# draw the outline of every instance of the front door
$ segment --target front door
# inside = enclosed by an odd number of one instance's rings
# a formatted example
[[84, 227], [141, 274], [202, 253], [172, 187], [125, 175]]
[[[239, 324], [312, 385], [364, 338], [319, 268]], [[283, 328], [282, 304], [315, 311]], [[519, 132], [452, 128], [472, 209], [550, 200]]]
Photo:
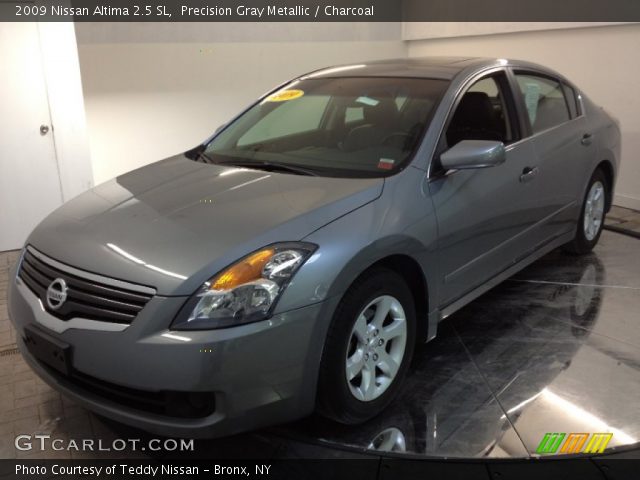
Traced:
[[536, 156], [532, 143], [522, 137], [514, 100], [505, 72], [500, 71], [481, 78], [464, 91], [446, 125], [438, 153], [442, 152], [463, 140], [494, 140], [503, 142], [506, 147], [506, 162], [495, 167], [445, 172], [438, 168], [438, 161], [435, 157], [429, 187], [437, 216], [439, 236], [439, 261], [441, 276], [441, 308], [445, 307], [513, 264], [515, 260], [532, 247], [531, 239], [524, 233], [540, 220], [535, 199], [535, 175], [522, 176], [536, 167]]

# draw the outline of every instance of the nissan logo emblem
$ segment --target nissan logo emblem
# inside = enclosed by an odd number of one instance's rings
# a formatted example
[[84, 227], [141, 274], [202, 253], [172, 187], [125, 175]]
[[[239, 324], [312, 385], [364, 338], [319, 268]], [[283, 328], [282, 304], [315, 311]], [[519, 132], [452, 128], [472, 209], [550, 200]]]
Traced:
[[57, 278], [52, 281], [48, 288], [46, 292], [46, 300], [47, 304], [52, 310], [56, 310], [63, 305], [67, 298], [67, 292], [68, 288], [66, 283], [62, 278]]

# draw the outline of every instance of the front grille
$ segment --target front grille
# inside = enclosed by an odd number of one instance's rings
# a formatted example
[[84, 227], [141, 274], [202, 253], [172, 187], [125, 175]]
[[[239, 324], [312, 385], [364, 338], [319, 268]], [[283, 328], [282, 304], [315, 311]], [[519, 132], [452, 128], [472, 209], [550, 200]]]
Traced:
[[[115, 281], [66, 266], [41, 254], [31, 247], [27, 247], [20, 266], [19, 276], [33, 293], [39, 297], [44, 308], [52, 315], [63, 320], [68, 320], [75, 317], [99, 321], [127, 324], [131, 323], [136, 316], [153, 296], [153, 289], [126, 283], [129, 288], [120, 287], [126, 282]], [[67, 285], [67, 299], [60, 307], [54, 310], [49, 307], [46, 300], [47, 289], [54, 279], [63, 279]], [[104, 278], [104, 281], [99, 281], [98, 278]]]

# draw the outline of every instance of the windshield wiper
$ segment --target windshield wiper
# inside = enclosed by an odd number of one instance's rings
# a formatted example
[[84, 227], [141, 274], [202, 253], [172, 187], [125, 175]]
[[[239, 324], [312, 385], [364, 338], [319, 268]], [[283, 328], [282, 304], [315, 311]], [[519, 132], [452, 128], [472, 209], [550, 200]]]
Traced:
[[267, 161], [227, 160], [229, 161], [220, 161], [216, 164], [223, 165], [229, 165], [271, 171], [280, 171], [292, 173], [300, 175], [314, 176], [318, 176], [318, 174], [315, 170], [303, 167], [295, 166], [283, 163]]

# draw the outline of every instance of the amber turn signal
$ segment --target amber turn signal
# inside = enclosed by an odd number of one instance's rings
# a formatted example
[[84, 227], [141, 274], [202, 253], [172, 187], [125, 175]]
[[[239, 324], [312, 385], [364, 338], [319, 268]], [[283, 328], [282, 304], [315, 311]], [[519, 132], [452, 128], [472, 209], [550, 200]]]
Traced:
[[210, 288], [212, 290], [227, 290], [232, 289], [244, 284], [261, 278], [263, 268], [275, 253], [275, 249], [268, 248], [259, 251], [248, 256], [238, 262], [217, 276], [214, 280]]

